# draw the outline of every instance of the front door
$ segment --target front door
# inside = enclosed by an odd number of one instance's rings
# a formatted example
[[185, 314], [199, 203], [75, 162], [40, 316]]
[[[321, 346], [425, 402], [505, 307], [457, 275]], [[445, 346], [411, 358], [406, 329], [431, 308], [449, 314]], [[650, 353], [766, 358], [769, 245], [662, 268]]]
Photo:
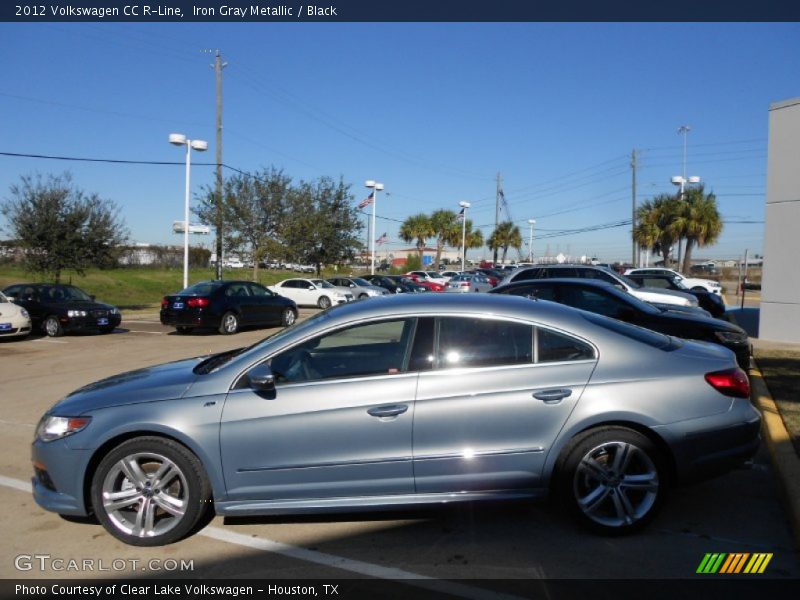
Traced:
[[414, 403], [418, 374], [408, 371], [408, 352], [416, 320], [409, 318], [359, 324], [317, 336], [267, 359], [277, 380], [273, 394], [257, 393], [248, 387], [246, 374], [229, 394], [223, 411], [220, 436], [224, 474], [229, 500], [279, 500], [408, 494], [414, 491], [411, 449]]

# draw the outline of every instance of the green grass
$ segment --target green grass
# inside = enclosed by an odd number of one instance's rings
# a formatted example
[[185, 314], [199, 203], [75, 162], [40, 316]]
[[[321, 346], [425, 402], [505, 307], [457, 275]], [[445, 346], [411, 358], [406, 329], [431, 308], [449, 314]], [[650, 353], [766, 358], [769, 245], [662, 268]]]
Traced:
[[[162, 296], [182, 290], [183, 268], [132, 267], [103, 270], [89, 270], [83, 277], [71, 271], [62, 274], [62, 283], [70, 283], [95, 296], [100, 301], [115, 305], [122, 309], [154, 309], [160, 307]], [[52, 279], [29, 273], [18, 265], [0, 264], [0, 290], [13, 283], [30, 282], [52, 282]], [[308, 277], [313, 275], [284, 271], [276, 271], [259, 269], [258, 282], [269, 286], [287, 277]], [[209, 268], [192, 268], [189, 274], [189, 284], [214, 278], [214, 270]], [[252, 269], [226, 269], [223, 273], [223, 279], [233, 279], [252, 280]], [[326, 277], [334, 275], [333, 271], [322, 273]]]
[[757, 363], [764, 377], [766, 384], [776, 403], [794, 445], [796, 451], [800, 456], [800, 351], [769, 349], [763, 349], [755, 348], [754, 355]]

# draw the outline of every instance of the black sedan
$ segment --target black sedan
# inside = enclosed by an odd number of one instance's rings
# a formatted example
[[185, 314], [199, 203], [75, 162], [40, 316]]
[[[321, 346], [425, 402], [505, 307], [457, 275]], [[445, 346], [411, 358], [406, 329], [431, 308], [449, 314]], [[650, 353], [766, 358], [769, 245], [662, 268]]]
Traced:
[[30, 315], [33, 329], [40, 328], [50, 337], [60, 336], [67, 332], [81, 332], [85, 331], [111, 333], [121, 323], [121, 314], [116, 307], [95, 301], [95, 297], [72, 285], [24, 283], [6, 287], [3, 292], [9, 299], [26, 309]]
[[366, 275], [363, 278], [372, 284], [383, 288], [393, 293], [420, 293], [429, 291], [427, 288], [416, 283], [407, 277], [395, 275], [379, 275]]
[[710, 313], [713, 317], [718, 318], [722, 317], [726, 310], [725, 303], [719, 295], [700, 289], [690, 289], [680, 283], [677, 277], [668, 275], [653, 275], [638, 273], [632, 273], [625, 276], [640, 285], [651, 288], [659, 288], [687, 293], [693, 295], [697, 298], [699, 306]]
[[489, 293], [517, 295], [552, 301], [610, 317], [662, 333], [682, 338], [716, 343], [733, 351], [741, 367], [748, 369], [750, 361], [750, 343], [747, 333], [739, 327], [724, 320], [699, 316], [682, 311], [664, 310], [642, 301], [610, 284], [596, 280], [572, 279], [547, 279], [516, 282], [493, 289]]
[[246, 281], [204, 281], [193, 285], [176, 294], [165, 296], [162, 301], [160, 319], [162, 324], [175, 327], [178, 333], [187, 333], [194, 329], [213, 328], [224, 334], [235, 334], [244, 326], [291, 325], [297, 320], [298, 312], [295, 302], [277, 294], [259, 284]]

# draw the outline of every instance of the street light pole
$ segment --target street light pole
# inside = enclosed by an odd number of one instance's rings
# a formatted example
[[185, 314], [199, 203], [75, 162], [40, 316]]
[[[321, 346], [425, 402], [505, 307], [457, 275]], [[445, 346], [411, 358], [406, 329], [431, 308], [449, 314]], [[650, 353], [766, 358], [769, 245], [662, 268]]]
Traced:
[[384, 184], [371, 180], [367, 180], [365, 183], [365, 187], [373, 190], [373, 198], [372, 203], [373, 207], [372, 216], [372, 230], [370, 238], [371, 256], [371, 267], [370, 271], [371, 275], [375, 275], [375, 241], [377, 200], [378, 192], [384, 189]]
[[466, 230], [466, 213], [467, 209], [471, 206], [471, 203], [464, 201], [460, 201], [459, 205], [462, 209], [462, 262], [462, 271], [466, 270], [465, 269], [466, 251], [466, 240], [465, 236]]
[[[190, 184], [191, 150], [203, 151], [207, 150], [208, 145], [206, 141], [200, 140], [188, 140], [185, 135], [173, 133], [169, 135], [169, 142], [174, 145], [179, 146], [186, 146], [185, 188], [184, 207], [184, 248], [183, 289], [188, 288], [189, 248], [189, 216]], [[217, 262], [221, 260], [221, 256], [217, 256]]]
[[529, 251], [529, 262], [533, 263], [533, 252], [532, 247], [534, 227], [536, 223], [535, 219], [529, 219], [528, 222], [530, 224], [530, 228]]

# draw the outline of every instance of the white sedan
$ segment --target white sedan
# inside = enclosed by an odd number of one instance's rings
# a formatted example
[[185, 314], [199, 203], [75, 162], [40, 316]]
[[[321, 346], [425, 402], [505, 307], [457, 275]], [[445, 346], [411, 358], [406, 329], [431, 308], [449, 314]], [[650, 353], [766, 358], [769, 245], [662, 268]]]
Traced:
[[31, 322], [29, 314], [26, 309], [13, 303], [4, 295], [0, 291], [0, 338], [11, 337], [20, 337], [27, 336], [31, 331]]
[[718, 281], [698, 278], [689, 278], [676, 271], [671, 269], [658, 267], [659, 268], [643, 268], [627, 269], [624, 274], [659, 275], [667, 275], [671, 277], [676, 277], [680, 283], [688, 289], [698, 290], [721, 295], [721, 285]]
[[321, 279], [306, 279], [294, 278], [281, 281], [267, 288], [278, 294], [294, 301], [299, 306], [316, 306], [323, 309], [329, 308], [331, 305], [345, 303], [353, 300], [353, 295]]

